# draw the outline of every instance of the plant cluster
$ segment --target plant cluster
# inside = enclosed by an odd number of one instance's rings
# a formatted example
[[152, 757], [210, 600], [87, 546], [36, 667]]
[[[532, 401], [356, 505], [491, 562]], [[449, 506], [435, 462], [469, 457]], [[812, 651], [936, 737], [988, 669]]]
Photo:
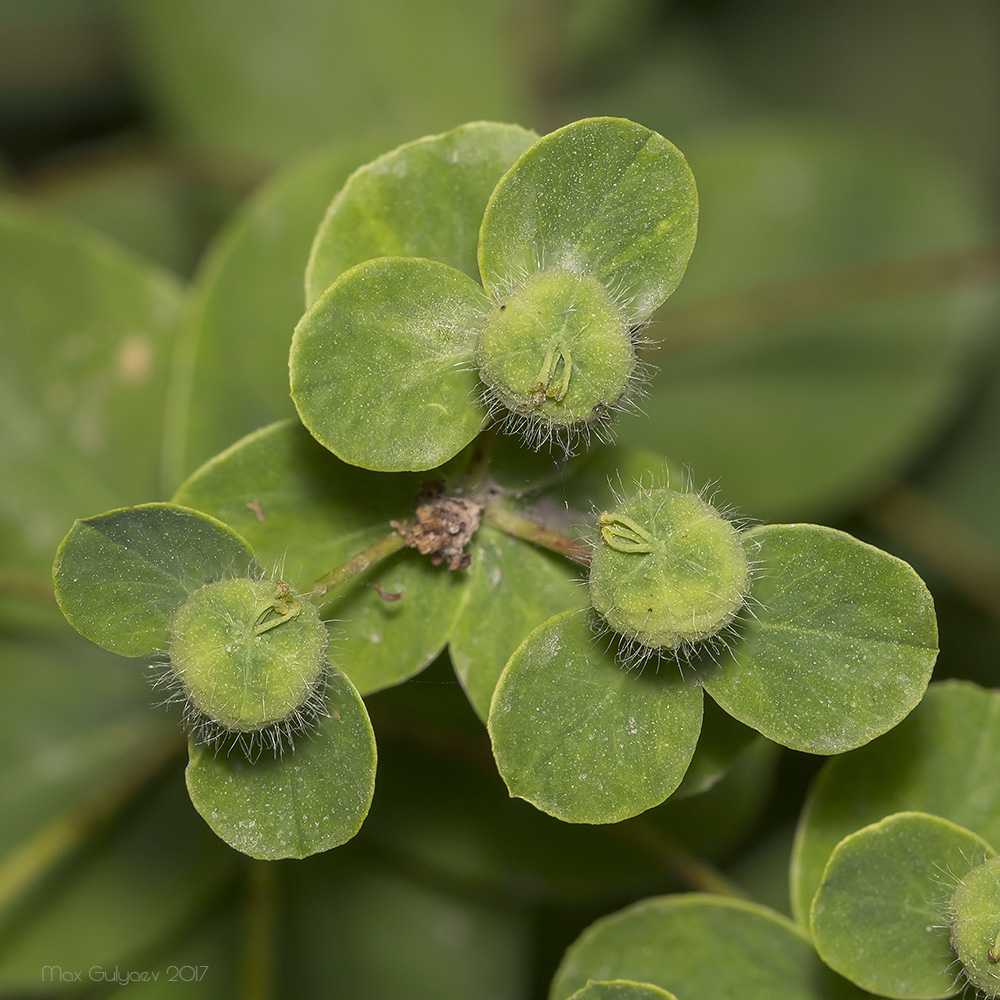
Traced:
[[[616, 416], [639, 400], [648, 373], [646, 324], [680, 282], [694, 247], [698, 208], [694, 179], [682, 154], [661, 135], [624, 119], [595, 117], [542, 136], [511, 126], [479, 122], [402, 146], [352, 172], [320, 221], [305, 277], [307, 307], [290, 340], [290, 386], [299, 418], [263, 427], [205, 463], [166, 501], [119, 508], [77, 521], [58, 551], [54, 573], [59, 606], [73, 627], [107, 650], [151, 661], [166, 701], [180, 701], [189, 735], [188, 791], [197, 811], [225, 842], [256, 859], [302, 858], [341, 845], [358, 833], [373, 800], [376, 740], [363, 698], [417, 675], [446, 648], [473, 711], [486, 722], [496, 766], [511, 794], [568, 823], [613, 824], [717, 782], [736, 760], [731, 723], [707, 725], [706, 693], [721, 714], [788, 748], [831, 756], [802, 818], [793, 866], [799, 926], [756, 904], [696, 895], [649, 900], [594, 925], [568, 953], [551, 995], [586, 1000], [735, 996], [753, 968], [755, 996], [821, 998], [848, 987], [819, 961], [865, 990], [895, 997], [944, 996], [963, 980], [996, 995], [998, 876], [988, 838], [1000, 843], [988, 808], [967, 816], [956, 788], [944, 804], [910, 786], [903, 801], [856, 790], [870, 774], [877, 790], [914, 721], [966, 697], [981, 706], [992, 697], [962, 686], [941, 686], [921, 704], [937, 655], [937, 623], [928, 589], [906, 563], [839, 530], [812, 524], [750, 524], [721, 509], [663, 457], [612, 442]], [[849, 819], [823, 804], [837, 782], [853, 786], [859, 806]], [[891, 944], [874, 961], [862, 944], [878, 935]]]

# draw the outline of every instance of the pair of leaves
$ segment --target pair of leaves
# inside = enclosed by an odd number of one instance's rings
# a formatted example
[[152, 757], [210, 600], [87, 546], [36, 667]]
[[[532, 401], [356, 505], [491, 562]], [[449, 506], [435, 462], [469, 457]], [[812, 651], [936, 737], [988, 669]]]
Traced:
[[[57, 599], [67, 618], [79, 631], [108, 650], [131, 656], [151, 656], [168, 648], [173, 619], [191, 594], [205, 584], [227, 577], [261, 578], [263, 571], [245, 540], [211, 516], [173, 504], [146, 504], [77, 521], [60, 548], [54, 568]], [[375, 767], [375, 739], [363, 703], [348, 679], [331, 671], [326, 702], [327, 716], [316, 729], [280, 759], [249, 761], [240, 751], [220, 755], [192, 741], [186, 781], [195, 807], [218, 834], [238, 849], [259, 858], [300, 857], [339, 845], [357, 833], [371, 803]]]
[[776, 742], [806, 752], [832, 754], [860, 746], [892, 728], [916, 706], [927, 686], [936, 656], [936, 625], [931, 598], [922, 582], [908, 565], [843, 533], [811, 525], [771, 525], [749, 529], [743, 538], [757, 565], [747, 616], [717, 663], [699, 664], [685, 680], [671, 661], [649, 663], [641, 673], [624, 671], [615, 660], [612, 639], [597, 637], [587, 613], [569, 611], [554, 617], [529, 635], [514, 654], [498, 682], [488, 724], [498, 765], [511, 790], [561, 819], [579, 822], [614, 822], [662, 802], [680, 784], [698, 742], [702, 713], [702, 687], [728, 713]]
[[[940, 998], [953, 995], [962, 978], [953, 948], [953, 894], [971, 872], [997, 853], [981, 836], [939, 817], [920, 812], [895, 813], [844, 838], [832, 852], [810, 911], [810, 926], [819, 954], [827, 964], [863, 988], [883, 996], [902, 998]], [[1000, 924], [993, 910], [993, 933], [979, 951], [982, 964], [988, 967], [987, 951], [993, 947]]]
[[[306, 279], [312, 305], [295, 330], [290, 358], [292, 395], [304, 424], [317, 439], [345, 461], [377, 471], [433, 469], [454, 456], [476, 436], [488, 418], [475, 371], [475, 343], [490, 308], [537, 271], [555, 268], [589, 275], [604, 285], [630, 327], [641, 324], [679, 283], [694, 244], [697, 204], [693, 178], [679, 150], [656, 133], [623, 119], [587, 119], [533, 142], [533, 134], [512, 126], [478, 123], [404, 146], [355, 173], [334, 201], [317, 235]], [[477, 242], [480, 285], [474, 278]]]
[[815, 781], [801, 816], [792, 859], [792, 903], [798, 921], [811, 923], [820, 952], [829, 963], [867, 989], [897, 997], [939, 997], [953, 993], [957, 969], [948, 942], [950, 897], [967, 872], [995, 853], [991, 845], [1000, 842], [1000, 813], [994, 771], [1000, 744], [1000, 696], [968, 682], [950, 681], [932, 685], [913, 715], [877, 742], [828, 762]]

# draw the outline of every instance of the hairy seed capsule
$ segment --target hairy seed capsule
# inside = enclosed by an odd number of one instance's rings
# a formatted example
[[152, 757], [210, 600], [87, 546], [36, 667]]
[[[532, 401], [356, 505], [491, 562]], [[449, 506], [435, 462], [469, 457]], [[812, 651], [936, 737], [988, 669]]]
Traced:
[[307, 601], [299, 602], [284, 582], [229, 578], [207, 585], [192, 595], [178, 613], [173, 624], [169, 652], [171, 667], [195, 710], [225, 730], [249, 733], [284, 724], [311, 702], [324, 677], [327, 633], [316, 607]]
[[969, 982], [988, 997], [1000, 996], [1000, 967], [997, 963], [1000, 958], [1000, 858], [993, 858], [969, 872], [962, 880], [951, 899], [952, 922], [951, 927], [951, 941]]
[[487, 389], [487, 398], [514, 413], [559, 428], [585, 424], [601, 417], [623, 396], [636, 367], [636, 353], [624, 317], [601, 282], [586, 275], [561, 269], [536, 273], [494, 308], [478, 338], [476, 356], [480, 376]]
[[602, 540], [593, 553], [589, 579], [591, 604], [613, 630], [647, 648], [667, 652], [712, 638], [729, 625], [744, 603], [749, 581], [749, 567], [737, 528], [699, 495], [662, 488], [639, 494], [614, 511], [601, 513], [598, 519]]

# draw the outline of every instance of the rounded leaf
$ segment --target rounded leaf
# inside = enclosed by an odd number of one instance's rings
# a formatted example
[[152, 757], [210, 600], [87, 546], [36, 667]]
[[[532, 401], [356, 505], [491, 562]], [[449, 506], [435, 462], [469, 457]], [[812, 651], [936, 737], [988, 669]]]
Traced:
[[438, 262], [413, 258], [378, 258], [360, 264], [341, 275], [312, 306], [295, 329], [289, 362], [293, 397], [303, 423], [318, 441], [347, 463], [378, 471], [428, 470], [445, 463], [474, 438], [485, 421], [485, 409], [479, 401], [479, 383], [472, 364], [475, 339], [490, 306], [480, 287], [464, 274]]
[[748, 553], [755, 566], [747, 619], [740, 625], [740, 636], [716, 668], [710, 668], [703, 679], [705, 689], [725, 710], [774, 741], [794, 749], [823, 754], [839, 753], [860, 746], [897, 725], [919, 702], [928, 684], [937, 653], [937, 631], [932, 599], [922, 581], [907, 563], [831, 528], [802, 524], [760, 526], [743, 533]]
[[689, 894], [647, 899], [593, 923], [567, 951], [550, 988], [550, 1000], [564, 1000], [591, 980], [604, 981], [620, 978], [649, 983], [671, 991], [684, 1000], [718, 1000], [723, 997], [750, 1000], [830, 1000], [847, 997], [833, 975], [825, 970], [807, 936], [786, 918], [758, 904], [716, 896]]
[[306, 305], [310, 305], [343, 271], [365, 260], [386, 255], [435, 259], [478, 279], [476, 254], [480, 227], [485, 206], [500, 176], [537, 137], [535, 133], [517, 126], [490, 122], [471, 122], [443, 134], [412, 141], [356, 170], [333, 199], [317, 231], [306, 270]]
[[486, 289], [497, 298], [538, 270], [560, 269], [590, 274], [608, 288], [631, 325], [642, 321], [671, 294], [683, 275], [695, 241], [698, 205], [693, 176], [682, 154], [671, 142], [649, 129], [621, 118], [591, 118], [571, 124], [540, 139], [523, 154], [498, 183], [483, 217], [479, 251], [480, 272]]
[[884, 996], [918, 1000], [951, 996], [956, 990], [955, 954], [950, 945], [950, 898], [953, 890], [968, 871], [996, 853], [981, 837], [940, 817], [914, 812], [895, 814], [844, 838], [831, 855], [811, 909], [810, 925], [818, 952], [827, 964], [862, 988]]
[[238, 576], [259, 577], [263, 572], [246, 541], [221, 522], [208, 515], [173, 504], [157, 503], [120, 509], [76, 522], [57, 552], [53, 571], [57, 598], [64, 615], [77, 630], [102, 647], [126, 656], [143, 656], [167, 648], [171, 621], [192, 592], [211, 581]]
[[664, 801], [677, 788], [692, 758], [701, 726], [703, 706], [701, 687], [682, 680], [673, 668], [660, 673], [622, 670], [603, 642], [594, 637], [586, 612], [570, 611], [559, 614], [532, 631], [515, 652], [500, 677], [491, 704], [488, 727], [498, 768], [512, 796], [524, 798], [542, 811], [568, 822], [612, 823], [634, 816]]
[[1000, 795], [996, 780], [996, 762], [1000, 757], [1000, 692], [984, 690], [968, 682], [950, 681], [932, 684], [918, 708], [894, 730], [868, 746], [827, 762], [813, 783], [799, 822], [791, 868], [793, 910], [798, 920], [804, 921], [832, 850], [847, 835], [890, 814], [905, 811], [921, 811], [937, 815], [978, 833], [992, 843], [1000, 843]]
[[205, 744], [192, 744], [186, 775], [187, 786], [196, 809], [219, 836], [236, 849], [259, 859], [301, 858], [339, 846], [357, 834], [370, 807], [374, 789], [376, 750], [374, 736], [366, 709], [355, 688], [345, 676], [332, 670], [328, 676], [326, 701], [329, 717], [280, 757], [263, 754], [252, 762], [240, 751], [217, 754]]
[[449, 636], [449, 651], [455, 670], [473, 706], [484, 720], [488, 717], [492, 697], [499, 677], [513, 652], [528, 633], [554, 615], [585, 603], [585, 595], [579, 584], [579, 570], [566, 560], [489, 527], [480, 527], [472, 544], [466, 596]]

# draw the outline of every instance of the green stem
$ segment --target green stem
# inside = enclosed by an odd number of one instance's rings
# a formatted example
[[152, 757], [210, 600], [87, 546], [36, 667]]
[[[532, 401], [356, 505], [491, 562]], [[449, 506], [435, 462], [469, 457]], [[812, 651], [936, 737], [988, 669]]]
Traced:
[[246, 920], [245, 925], [241, 996], [247, 1000], [269, 1000], [273, 996], [275, 955], [277, 894], [276, 869], [268, 862], [252, 861], [248, 871], [246, 889]]
[[0, 867], [0, 913], [7, 911], [20, 897], [52, 871], [90, 835], [111, 818], [162, 772], [165, 766], [176, 758], [182, 743], [175, 734], [158, 746], [130, 773], [88, 801], [49, 822], [11, 853]]
[[630, 844], [667, 871], [683, 886], [693, 891], [706, 892], [741, 899], [748, 899], [748, 894], [738, 885], [705, 861], [693, 855], [664, 834], [645, 819], [636, 818], [608, 827], [613, 834]]
[[747, 331], [824, 313], [868, 301], [978, 284], [993, 284], [1000, 281], [1000, 246], [991, 245], [960, 253], [867, 265], [757, 289], [690, 305], [669, 313], [659, 350], [673, 352], [704, 343], [729, 339]]
[[591, 557], [591, 548], [584, 543], [571, 538], [497, 504], [488, 504], [484, 510], [483, 522], [499, 529], [512, 536], [557, 553], [582, 566], [589, 566]]
[[924, 492], [912, 486], [900, 484], [866, 509], [866, 516], [901, 542], [917, 551], [932, 566], [945, 577], [973, 604], [995, 619], [1000, 621], [1000, 560], [988, 544]]
[[328, 593], [404, 547], [406, 543], [405, 538], [398, 530], [394, 531], [366, 548], [318, 579], [309, 587], [305, 596], [316, 604]]
[[477, 493], [486, 481], [490, 463], [498, 432], [498, 425], [494, 423], [480, 433], [476, 441], [476, 447], [469, 464], [459, 482], [463, 493], [468, 496]]
[[54, 604], [54, 595], [51, 577], [44, 577], [0, 568], [0, 593], [7, 594], [17, 597], [24, 597], [50, 604]]

